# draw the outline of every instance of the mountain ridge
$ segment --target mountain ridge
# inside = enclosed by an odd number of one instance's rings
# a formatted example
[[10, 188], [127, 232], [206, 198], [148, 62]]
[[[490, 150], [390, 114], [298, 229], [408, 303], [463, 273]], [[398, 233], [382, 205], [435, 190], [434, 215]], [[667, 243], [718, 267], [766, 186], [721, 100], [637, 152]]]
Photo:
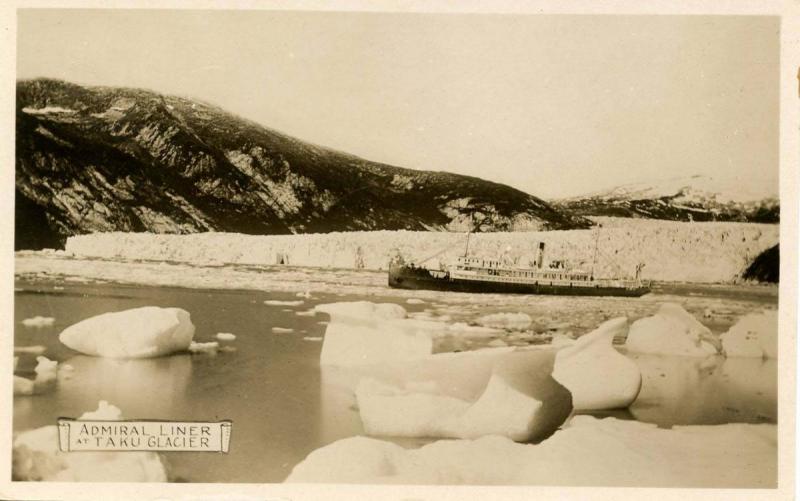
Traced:
[[18, 80], [17, 84], [16, 131], [16, 248], [61, 247], [67, 236], [100, 231], [148, 231], [158, 233], [189, 233], [203, 231], [227, 231], [254, 234], [270, 234], [389, 229], [430, 230], [463, 230], [472, 225], [476, 231], [586, 228], [592, 222], [557, 209], [543, 200], [500, 183], [439, 171], [419, 171], [375, 162], [300, 140], [202, 101], [131, 88], [79, 85], [53, 79]]
[[604, 190], [550, 201], [554, 205], [577, 215], [588, 216], [609, 216], [660, 219], [683, 221], [725, 221], [778, 223], [780, 219], [780, 206], [777, 194], [773, 190], [756, 189], [737, 180], [727, 180], [701, 175], [675, 177], [647, 182], [628, 183]]

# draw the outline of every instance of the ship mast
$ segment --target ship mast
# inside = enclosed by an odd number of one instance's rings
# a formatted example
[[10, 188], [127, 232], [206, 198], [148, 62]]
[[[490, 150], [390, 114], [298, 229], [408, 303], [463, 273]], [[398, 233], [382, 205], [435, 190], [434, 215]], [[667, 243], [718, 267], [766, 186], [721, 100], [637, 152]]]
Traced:
[[470, 233], [470, 229], [468, 229], [466, 236], [466, 242], [464, 256], [466, 258], [468, 257], [469, 241]]

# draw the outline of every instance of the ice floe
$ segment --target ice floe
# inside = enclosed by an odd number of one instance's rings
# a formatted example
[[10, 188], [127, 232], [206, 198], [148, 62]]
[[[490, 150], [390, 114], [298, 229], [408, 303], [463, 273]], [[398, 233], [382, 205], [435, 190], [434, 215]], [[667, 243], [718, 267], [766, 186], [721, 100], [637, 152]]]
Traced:
[[265, 300], [263, 303], [270, 306], [299, 306], [304, 304], [304, 300]]
[[388, 361], [409, 360], [431, 355], [433, 348], [432, 322], [428, 322], [407, 318], [406, 310], [401, 306], [390, 303], [374, 303], [363, 301], [317, 305], [314, 310], [331, 315], [331, 321], [327, 328], [320, 360], [320, 365], [335, 365], [344, 366], [377, 364]]
[[766, 310], [762, 312], [749, 314], [743, 317], [725, 333], [721, 337], [722, 347], [727, 356], [734, 357], [777, 358], [778, 342], [778, 317], [777, 310]]
[[313, 336], [307, 336], [303, 337], [304, 342], [305, 341], [318, 342], [323, 340], [323, 337]]
[[408, 304], [424, 304], [425, 302], [424, 300], [417, 298], [410, 298], [406, 300], [407, 305]]
[[555, 362], [553, 377], [571, 392], [575, 410], [602, 410], [628, 407], [636, 398], [641, 388], [642, 380], [641, 372], [636, 364], [613, 348], [612, 344], [614, 337], [624, 335], [628, 328], [627, 318], [621, 317], [604, 322], [595, 330], [578, 338], [575, 342], [559, 350]]
[[[58, 428], [55, 424], [19, 433], [13, 440], [12, 463], [12, 476], [13, 480], [32, 481], [140, 482], [167, 482], [167, 471], [161, 456], [154, 452], [135, 451], [113, 452], [106, 451], [96, 452], [64, 453], [58, 450]], [[118, 408], [101, 401], [97, 410], [83, 414], [79, 419], [90, 420], [119, 420], [123, 416]]]
[[531, 317], [525, 313], [496, 313], [483, 316], [478, 319], [477, 323], [483, 326], [493, 328], [522, 330], [526, 329], [531, 325], [532, 321]]
[[215, 335], [216, 339], [222, 341], [233, 341], [236, 339], [236, 335], [231, 333], [226, 333], [222, 332]]
[[192, 341], [187, 349], [191, 353], [197, 353], [216, 354], [220, 347], [218, 342], [214, 341], [210, 342], [196, 342]]
[[38, 355], [43, 353], [46, 351], [46, 347], [39, 345], [34, 345], [30, 346], [14, 346], [14, 353], [23, 353], [34, 354]]
[[58, 336], [61, 342], [72, 349], [88, 355], [115, 358], [143, 358], [160, 356], [188, 349], [194, 335], [195, 328], [190, 319], [189, 313], [179, 308], [163, 308], [151, 306], [106, 313], [86, 319], [67, 328]]
[[294, 329], [292, 328], [276, 327], [272, 327], [271, 330], [273, 333], [280, 334], [290, 333], [294, 332]]
[[775, 425], [732, 424], [713, 426], [693, 426], [659, 429], [654, 425], [611, 418], [599, 419], [588, 416], [575, 416], [569, 425], [538, 445], [518, 444], [505, 437], [487, 436], [472, 440], [441, 440], [416, 449], [407, 449], [390, 442], [360, 436], [343, 439], [316, 450], [294, 468], [286, 482], [519, 485], [677, 487], [735, 487], [768, 488], [777, 485], [777, 441]]
[[23, 319], [22, 324], [26, 327], [39, 328], [51, 326], [54, 324], [55, 320], [53, 317], [33, 316], [35, 317]]
[[631, 325], [625, 345], [629, 352], [668, 355], [691, 356], [702, 357], [717, 354], [719, 350], [711, 343], [715, 342], [710, 330], [679, 305], [671, 303], [663, 303], [655, 315], [637, 320]]
[[551, 377], [555, 353], [551, 350], [538, 350], [529, 352], [507, 352], [494, 365], [488, 383], [480, 396], [473, 402], [448, 394], [448, 390], [435, 381], [413, 384], [406, 383], [403, 389], [369, 378], [361, 381], [356, 390], [357, 403], [365, 431], [370, 435], [381, 436], [470, 438], [493, 434], [501, 435], [517, 441], [541, 440], [554, 432], [567, 418], [572, 410], [571, 397], [568, 391]]

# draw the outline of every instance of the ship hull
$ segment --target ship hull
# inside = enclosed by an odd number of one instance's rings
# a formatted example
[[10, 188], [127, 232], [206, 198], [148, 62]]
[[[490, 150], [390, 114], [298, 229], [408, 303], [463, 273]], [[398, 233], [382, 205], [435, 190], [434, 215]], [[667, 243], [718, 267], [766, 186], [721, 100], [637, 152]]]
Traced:
[[427, 290], [478, 293], [501, 293], [557, 295], [592, 296], [610, 296], [639, 297], [650, 292], [650, 287], [624, 287], [606, 286], [598, 284], [591, 286], [575, 286], [559, 284], [540, 283], [536, 284], [473, 280], [467, 280], [449, 277], [447, 273], [432, 271], [422, 268], [392, 267], [389, 271], [388, 286], [395, 288], [413, 290]]

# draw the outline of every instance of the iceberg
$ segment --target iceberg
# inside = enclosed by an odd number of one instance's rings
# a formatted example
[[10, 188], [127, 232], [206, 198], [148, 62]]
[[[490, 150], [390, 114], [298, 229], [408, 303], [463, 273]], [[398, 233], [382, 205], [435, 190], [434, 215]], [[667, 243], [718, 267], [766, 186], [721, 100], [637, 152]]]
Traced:
[[777, 484], [777, 431], [775, 425], [732, 424], [712, 426], [691, 426], [660, 429], [654, 425], [612, 418], [600, 419], [588, 416], [574, 416], [568, 426], [539, 444], [520, 444], [502, 436], [486, 436], [472, 440], [440, 440], [416, 449], [407, 449], [390, 442], [360, 436], [342, 439], [314, 451], [293, 469], [286, 482], [302, 482], [396, 484], [442, 484], [663, 487], [774, 488]]
[[[65, 481], [92, 482], [167, 482], [167, 473], [164, 461], [159, 453], [138, 451], [134, 452], [94, 452], [66, 453], [58, 450], [58, 428], [54, 424], [44, 427], [23, 432], [16, 436], [13, 441], [12, 460], [12, 479], [22, 481], [50, 481], [61, 482]], [[122, 418], [120, 410], [104, 401], [100, 401], [97, 411], [84, 413], [79, 419], [90, 420], [118, 420]]]
[[743, 317], [725, 333], [721, 337], [722, 346], [725, 354], [730, 357], [777, 358], [778, 344], [778, 317], [777, 310], [766, 310], [762, 312], [749, 314]]
[[578, 338], [575, 342], [559, 350], [556, 356], [553, 377], [571, 392], [575, 410], [603, 410], [627, 407], [634, 402], [640, 391], [642, 383], [642, 375], [636, 363], [626, 357], [613, 348], [612, 343], [615, 337], [624, 335], [628, 328], [627, 318], [621, 317], [604, 322], [595, 330]]
[[[494, 434], [523, 442], [540, 440], [552, 434], [567, 418], [572, 410], [571, 397], [568, 391], [551, 377], [555, 354], [554, 350], [527, 350], [516, 352], [505, 352], [494, 359], [489, 380], [480, 396], [474, 402], [452, 393], [448, 387], [435, 381], [406, 383], [403, 389], [369, 378], [363, 379], [356, 389], [357, 403], [364, 428], [368, 435], [379, 436], [455, 438], [472, 438]], [[474, 355], [460, 354], [462, 358], [474, 358]], [[446, 362], [440, 354], [431, 357]]]
[[401, 306], [390, 303], [374, 303], [364, 301], [326, 304], [316, 306], [315, 311], [330, 314], [331, 320], [327, 328], [320, 359], [320, 365], [354, 366], [378, 364], [391, 361], [418, 359], [430, 355], [433, 350], [433, 329], [442, 330], [441, 324], [407, 318], [406, 310]]
[[217, 340], [224, 341], [233, 341], [236, 339], [236, 335], [235, 335], [231, 333], [217, 333], [215, 337], [216, 337]]
[[190, 319], [189, 313], [182, 309], [148, 306], [116, 312], [106, 313], [86, 319], [67, 328], [59, 336], [60, 341], [69, 348], [88, 355], [113, 358], [144, 358], [160, 356], [187, 350], [193, 339], [195, 328]]
[[625, 345], [629, 352], [635, 353], [703, 357], [717, 354], [716, 342], [710, 331], [679, 305], [670, 303], [663, 303], [655, 315], [637, 320], [631, 325]]

